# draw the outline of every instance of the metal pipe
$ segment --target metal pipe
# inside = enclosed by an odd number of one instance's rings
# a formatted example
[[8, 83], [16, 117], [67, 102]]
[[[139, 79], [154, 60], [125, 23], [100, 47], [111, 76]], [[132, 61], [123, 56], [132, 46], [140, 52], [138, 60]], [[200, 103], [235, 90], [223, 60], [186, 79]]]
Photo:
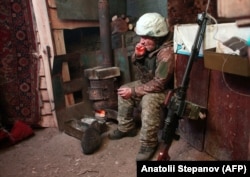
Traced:
[[112, 56], [111, 37], [110, 20], [109, 7], [108, 0], [99, 0], [98, 5], [99, 18], [100, 32], [101, 52], [103, 59], [103, 61], [102, 66], [106, 67], [110, 67], [113, 65]]

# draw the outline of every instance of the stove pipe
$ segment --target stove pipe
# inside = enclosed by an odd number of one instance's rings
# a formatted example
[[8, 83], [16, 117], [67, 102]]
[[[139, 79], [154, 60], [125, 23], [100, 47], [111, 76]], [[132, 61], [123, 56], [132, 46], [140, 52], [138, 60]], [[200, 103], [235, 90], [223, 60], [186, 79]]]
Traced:
[[109, 7], [108, 0], [99, 0], [98, 4], [99, 20], [100, 34], [101, 52], [103, 60], [102, 65], [102, 66], [107, 67], [111, 67], [113, 63], [112, 62], [112, 52], [111, 41], [111, 37], [110, 20]]

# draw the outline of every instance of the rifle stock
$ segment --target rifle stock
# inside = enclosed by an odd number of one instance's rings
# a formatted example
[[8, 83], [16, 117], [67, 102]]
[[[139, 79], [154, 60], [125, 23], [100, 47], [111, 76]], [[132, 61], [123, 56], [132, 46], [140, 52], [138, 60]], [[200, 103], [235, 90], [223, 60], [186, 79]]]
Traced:
[[168, 153], [170, 146], [171, 145], [165, 144], [164, 144], [158, 156], [157, 161], [169, 161], [170, 159], [169, 153]]
[[198, 21], [199, 28], [198, 29], [194, 43], [192, 47], [192, 50], [190, 55], [188, 61], [182, 81], [181, 86], [173, 91], [172, 91], [168, 93], [164, 102], [165, 106], [168, 110], [167, 116], [166, 116], [162, 133], [162, 140], [164, 141], [164, 145], [160, 152], [159, 153], [157, 161], [169, 161], [170, 159], [168, 152], [172, 143], [173, 139], [177, 139], [176, 130], [178, 127], [179, 119], [182, 118], [182, 117], [185, 110], [186, 101], [185, 103], [187, 89], [188, 87], [189, 82], [189, 78], [193, 63], [199, 53], [202, 42], [204, 38], [205, 30], [206, 30], [207, 18], [206, 13], [202, 13], [202, 15]]

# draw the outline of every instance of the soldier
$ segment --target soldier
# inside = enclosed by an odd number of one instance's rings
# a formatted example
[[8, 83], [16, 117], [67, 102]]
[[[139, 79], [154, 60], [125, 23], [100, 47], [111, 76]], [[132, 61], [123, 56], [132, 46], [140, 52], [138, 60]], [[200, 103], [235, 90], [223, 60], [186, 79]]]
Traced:
[[118, 128], [109, 134], [109, 138], [112, 140], [116, 140], [125, 137], [131, 137], [136, 136], [137, 132], [133, 116], [133, 111], [137, 101], [140, 101], [141, 111], [141, 125], [140, 138], [141, 146], [136, 159], [138, 161], [150, 160], [156, 151], [158, 144], [158, 136], [157, 136], [161, 120], [160, 118], [161, 106], [164, 102], [166, 90], [173, 87], [174, 63], [173, 43], [172, 39], [173, 35], [169, 30], [165, 18], [157, 13], [146, 13], [140, 17], [136, 24], [135, 32], [140, 37], [140, 41], [136, 44], [134, 53], [132, 57], [132, 61], [135, 65], [141, 75], [139, 80], [121, 86], [118, 90]]

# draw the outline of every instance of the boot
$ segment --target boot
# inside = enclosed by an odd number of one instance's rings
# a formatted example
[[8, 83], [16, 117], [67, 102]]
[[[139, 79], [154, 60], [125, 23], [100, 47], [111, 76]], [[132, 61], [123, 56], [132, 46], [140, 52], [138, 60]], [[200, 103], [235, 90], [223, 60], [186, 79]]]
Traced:
[[109, 139], [113, 140], [117, 140], [125, 137], [133, 137], [137, 135], [137, 130], [135, 129], [133, 129], [127, 132], [123, 132], [117, 129], [115, 130], [111, 133], [109, 135]]
[[141, 146], [136, 158], [136, 161], [145, 161], [150, 160], [153, 156], [157, 148], [157, 146], [155, 147], [149, 147]]

